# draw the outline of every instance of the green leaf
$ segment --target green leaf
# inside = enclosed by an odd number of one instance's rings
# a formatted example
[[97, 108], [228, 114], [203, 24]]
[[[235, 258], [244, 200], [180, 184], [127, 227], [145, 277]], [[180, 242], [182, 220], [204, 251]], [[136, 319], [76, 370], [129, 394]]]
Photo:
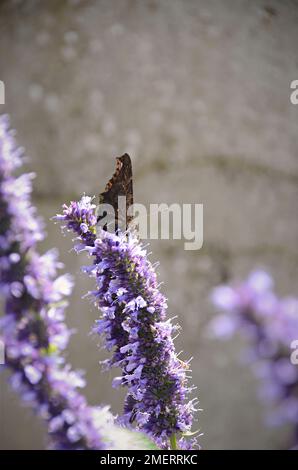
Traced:
[[54, 354], [58, 351], [58, 347], [55, 345], [51, 343], [52, 344], [49, 344], [48, 348], [41, 348], [41, 352], [43, 356], [49, 356]]
[[190, 437], [198, 434], [198, 432], [199, 434], [201, 430], [200, 429], [198, 430], [191, 432], [193, 431], [187, 431], [181, 434], [185, 437]]
[[133, 431], [118, 427], [116, 433], [113, 434], [113, 439], [117, 444], [118, 450], [157, 450], [158, 448], [154, 442], [147, 436], [141, 432]]

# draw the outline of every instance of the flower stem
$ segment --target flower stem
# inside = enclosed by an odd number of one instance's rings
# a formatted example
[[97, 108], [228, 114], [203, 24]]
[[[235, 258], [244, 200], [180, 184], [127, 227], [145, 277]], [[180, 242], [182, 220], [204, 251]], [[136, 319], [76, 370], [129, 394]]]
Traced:
[[171, 449], [174, 450], [178, 450], [176, 435], [177, 434], [173, 433], [170, 438]]

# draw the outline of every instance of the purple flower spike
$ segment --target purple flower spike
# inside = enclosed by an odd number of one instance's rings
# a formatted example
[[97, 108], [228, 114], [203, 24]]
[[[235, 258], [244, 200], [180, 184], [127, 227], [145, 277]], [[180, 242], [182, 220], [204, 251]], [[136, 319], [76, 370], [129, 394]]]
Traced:
[[0, 238], [0, 292], [4, 300], [4, 315], [0, 320], [0, 329], [1, 339], [5, 345], [5, 364], [12, 372], [10, 379], [12, 387], [19, 392], [24, 402], [31, 405], [47, 423], [51, 440], [50, 447], [57, 449], [96, 449], [113, 448], [119, 445], [113, 442], [111, 436], [115, 429], [111, 415], [106, 409], [90, 407], [78, 390], [85, 384], [80, 373], [73, 371], [69, 365], [65, 364], [62, 354], [67, 345], [71, 333], [64, 321], [64, 311], [67, 304], [66, 297], [72, 291], [72, 281], [68, 275], [57, 277], [57, 271], [61, 266], [54, 250], [40, 256], [36, 249], [36, 243], [44, 237], [41, 223], [36, 216], [36, 210], [31, 203], [31, 185], [32, 175], [14, 176], [14, 171], [22, 165], [22, 152], [16, 147], [13, 134], [9, 129], [8, 117], [2, 116], [0, 120], [0, 209], [1, 215]]
[[112, 234], [102, 230], [96, 238], [96, 227], [95, 206], [92, 202], [92, 198], [84, 196], [79, 202], [71, 202], [69, 206], [63, 205], [63, 215], [58, 215], [56, 219], [62, 222], [63, 226], [77, 234], [79, 243], [75, 245], [75, 250], [79, 252], [85, 250], [93, 259], [93, 265], [84, 268], [85, 272], [94, 277], [96, 281], [96, 290], [91, 294], [96, 306], [101, 310], [101, 317], [97, 320], [94, 330], [105, 337], [105, 346], [112, 354], [111, 358], [104, 364], [109, 367], [114, 366], [122, 368], [122, 375], [113, 380], [113, 386], [125, 386], [128, 390], [121, 422], [127, 425], [135, 422], [138, 429], [143, 430], [157, 442], [160, 447], [167, 449], [176, 446], [176, 434], [180, 439], [177, 444], [179, 448], [188, 448], [194, 445], [193, 440], [187, 442], [183, 436], [190, 433], [196, 402], [188, 398], [192, 388], [187, 385], [187, 376], [190, 372], [189, 366], [178, 359], [172, 338], [179, 328], [166, 318], [167, 303], [165, 297], [159, 292], [156, 274], [144, 248], [133, 233], [121, 234]]
[[247, 355], [257, 376], [261, 380], [260, 397], [266, 405], [270, 404], [270, 413], [266, 423], [273, 425], [281, 425], [287, 423], [294, 425], [294, 434], [292, 447], [298, 448], [298, 366], [291, 362], [291, 343], [298, 339], [298, 298], [280, 298], [273, 292], [273, 282], [268, 273], [259, 270], [251, 273], [246, 281], [232, 286], [220, 286], [214, 289], [211, 298], [217, 309], [221, 312], [211, 323], [208, 328], [215, 337], [225, 339], [231, 337], [237, 330], [242, 332], [249, 340], [251, 345]]

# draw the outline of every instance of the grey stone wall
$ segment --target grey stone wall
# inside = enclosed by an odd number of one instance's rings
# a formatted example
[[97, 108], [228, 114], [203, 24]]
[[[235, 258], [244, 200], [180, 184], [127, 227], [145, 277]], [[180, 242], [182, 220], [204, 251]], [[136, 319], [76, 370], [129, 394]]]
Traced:
[[[250, 370], [239, 364], [238, 359], [243, 344], [239, 338], [229, 344], [213, 343], [203, 335], [204, 327], [214, 312], [208, 301], [209, 290], [223, 280], [244, 277], [257, 265], [271, 270], [281, 294], [296, 293], [298, 277], [297, 255], [298, 137], [297, 129], [298, 107], [290, 103], [290, 82], [298, 77], [297, 40], [298, 5], [296, 1], [226, 0], [116, 0], [57, 1], [19, 0], [0, 2], [0, 78], [6, 85], [6, 105], [0, 109], [10, 114], [20, 142], [30, 157], [29, 168], [37, 172], [35, 184], [35, 201], [48, 223], [48, 238], [43, 248], [58, 246], [67, 271], [76, 275], [77, 285], [68, 313], [68, 322], [79, 330], [71, 343], [69, 358], [73, 365], [87, 370], [88, 387], [86, 393], [91, 403], [111, 403], [113, 410], [119, 413], [123, 396], [111, 388], [112, 375], [102, 376], [98, 363], [103, 354], [87, 335], [98, 313], [82, 297], [90, 284], [79, 272], [81, 261], [68, 251], [72, 245], [48, 219], [59, 210], [62, 203], [83, 193], [96, 194], [102, 190], [114, 167], [114, 157], [128, 151], [133, 159], [136, 202], [195, 202], [204, 204], [204, 247], [198, 252], [184, 251], [182, 241], [154, 241], [152, 258], [161, 261], [160, 277], [165, 283], [163, 289], [169, 300], [170, 314], [177, 315], [184, 331], [177, 341], [177, 347], [193, 357], [193, 376], [204, 411], [200, 414], [198, 426], [204, 433], [201, 443], [204, 448], [280, 448], [286, 445], [289, 430], [268, 430], [263, 426], [262, 410], [256, 395], [256, 384]], [[44, 427], [10, 392], [3, 374], [0, 378], [0, 448], [43, 448], [45, 439]]]

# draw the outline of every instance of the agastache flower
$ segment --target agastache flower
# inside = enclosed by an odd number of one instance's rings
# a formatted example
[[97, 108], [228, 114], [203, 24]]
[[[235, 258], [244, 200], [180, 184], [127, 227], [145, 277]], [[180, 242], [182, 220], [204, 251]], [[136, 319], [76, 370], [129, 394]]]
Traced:
[[294, 428], [293, 447], [298, 448], [298, 366], [291, 363], [290, 359], [291, 353], [291, 343], [298, 338], [298, 298], [279, 298], [273, 290], [273, 282], [269, 274], [260, 270], [251, 273], [246, 281], [232, 285], [219, 286], [213, 290], [211, 298], [212, 302], [221, 313], [214, 318], [208, 327], [209, 332], [217, 338], [228, 339], [238, 331], [243, 332], [251, 346], [248, 349], [246, 356], [252, 365], [254, 372], [261, 381], [260, 396], [264, 403], [272, 405], [268, 414], [267, 423], [273, 425], [292, 424]]
[[94, 330], [99, 334], [104, 336], [106, 349], [112, 351], [110, 359], [104, 362], [106, 367], [121, 367], [122, 375], [114, 379], [113, 386], [124, 386], [128, 389], [121, 421], [127, 425], [135, 422], [138, 429], [145, 431], [163, 448], [191, 448], [194, 444], [194, 440], [186, 441], [183, 436], [190, 433], [196, 401], [188, 399], [192, 388], [187, 385], [187, 377], [190, 373], [189, 365], [182, 362], [176, 355], [173, 338], [179, 328], [166, 318], [167, 302], [159, 290], [156, 273], [147, 256], [146, 251], [133, 232], [115, 234], [102, 230], [96, 236], [96, 225], [95, 206], [91, 197], [85, 196], [78, 202], [73, 202], [63, 206], [63, 214], [56, 217], [67, 229], [76, 232], [79, 241], [75, 246], [76, 252], [87, 251], [94, 263], [82, 269], [89, 275], [95, 277], [97, 287], [91, 294], [96, 306], [101, 310], [101, 317], [97, 320]]
[[0, 329], [1, 339], [5, 345], [5, 364], [11, 371], [10, 384], [21, 396], [24, 402], [32, 406], [47, 423], [50, 436], [50, 447], [57, 449], [90, 449], [121, 448], [121, 442], [114, 442], [112, 435], [124, 438], [107, 408], [90, 407], [79, 390], [85, 383], [81, 373], [73, 370], [64, 360], [62, 353], [65, 349], [72, 332], [67, 327], [64, 320], [64, 311], [67, 304], [66, 298], [72, 291], [72, 279], [67, 275], [57, 276], [57, 270], [62, 266], [54, 249], [40, 256], [35, 244], [44, 237], [41, 223], [31, 202], [31, 182], [33, 175], [23, 174], [17, 177], [13, 173], [22, 165], [22, 153], [16, 146], [13, 133], [9, 129], [9, 120], [4, 115], [0, 119], [0, 211], [1, 215], [0, 238], [0, 292], [4, 300], [4, 315], [0, 320]]

